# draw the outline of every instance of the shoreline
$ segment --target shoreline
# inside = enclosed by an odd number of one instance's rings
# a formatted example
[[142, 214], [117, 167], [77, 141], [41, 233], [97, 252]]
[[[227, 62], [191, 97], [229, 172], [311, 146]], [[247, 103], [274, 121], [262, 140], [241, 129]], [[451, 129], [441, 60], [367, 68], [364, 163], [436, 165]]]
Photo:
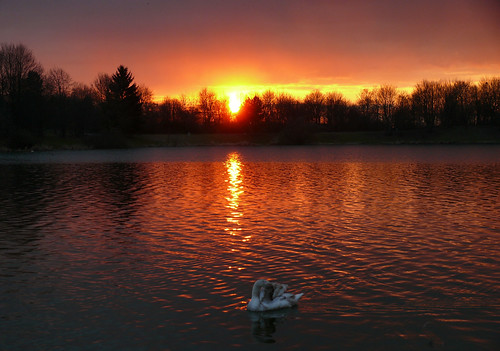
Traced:
[[0, 140], [0, 152], [75, 150], [123, 149], [136, 148], [161, 147], [195, 147], [218, 146], [268, 146], [291, 145], [438, 145], [491, 145], [500, 144], [500, 128], [476, 127], [441, 129], [437, 128], [432, 131], [422, 130], [416, 130], [394, 131], [390, 133], [383, 131], [353, 132], [324, 132], [310, 133], [296, 140], [288, 138], [281, 133], [257, 133], [253, 134], [241, 133], [181, 134], [140, 134], [132, 136], [95, 134], [79, 138], [75, 137], [64, 138], [53, 136], [47, 136], [35, 141], [30, 147], [20, 148], [7, 147], [5, 140]]

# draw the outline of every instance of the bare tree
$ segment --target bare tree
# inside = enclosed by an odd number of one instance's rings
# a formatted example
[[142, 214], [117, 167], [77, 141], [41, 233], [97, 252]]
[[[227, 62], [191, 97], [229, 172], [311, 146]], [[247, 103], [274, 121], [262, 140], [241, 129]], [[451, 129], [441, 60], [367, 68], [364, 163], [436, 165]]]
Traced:
[[322, 124], [322, 119], [324, 115], [324, 104], [323, 106], [324, 99], [324, 95], [320, 91], [316, 89], [310, 93], [306, 96], [304, 101], [306, 108], [308, 119], [312, 120], [315, 124]]
[[62, 96], [67, 96], [70, 94], [73, 83], [71, 78], [69, 74], [60, 68], [52, 68], [48, 73], [45, 79], [45, 83], [46, 89], [51, 95]]
[[342, 94], [338, 92], [330, 92], [325, 96], [325, 100], [326, 114], [327, 122], [330, 128], [340, 128], [344, 127], [346, 123], [347, 107], [348, 105], [346, 100]]
[[179, 120], [179, 116], [180, 116], [183, 109], [182, 104], [178, 99], [166, 97], [163, 102], [159, 105], [159, 109], [160, 113], [159, 118], [159, 123], [161, 127], [165, 126]]
[[217, 99], [214, 108], [215, 116], [215, 120], [217, 124], [226, 123], [230, 120], [231, 113], [229, 108], [228, 99], [226, 98], [220, 98], [222, 99]]
[[110, 75], [105, 73], [99, 73], [97, 77], [92, 84], [92, 87], [95, 93], [97, 101], [102, 102], [106, 100], [106, 97], [109, 93], [110, 86], [112, 81], [112, 79]]
[[265, 91], [262, 95], [261, 99], [262, 103], [262, 111], [264, 122], [267, 124], [271, 123], [276, 113], [276, 98], [275, 93], [271, 90], [270, 89]]
[[54, 125], [58, 129], [61, 136], [64, 138], [71, 129], [73, 122], [76, 122], [76, 114], [70, 113], [72, 100], [71, 102], [69, 98], [72, 82], [69, 74], [62, 69], [58, 68], [52, 68], [47, 74], [44, 79], [44, 88], [50, 97], [48, 106], [50, 111], [51, 120]]
[[27, 49], [24, 45], [20, 44], [16, 45], [3, 43], [0, 48], [0, 95], [4, 95], [13, 98], [19, 97], [22, 87], [22, 82], [27, 79], [30, 72], [34, 72], [41, 76], [43, 69], [41, 65], [36, 60], [31, 50]]
[[140, 98], [140, 102], [142, 106], [143, 112], [145, 114], [149, 114], [155, 109], [155, 105], [156, 105], [153, 100], [154, 95], [151, 89], [146, 86], [147, 85], [142, 84], [138, 86], [138, 91]]
[[465, 125], [470, 124], [475, 125], [477, 122], [477, 117], [475, 111], [475, 98], [477, 95], [477, 87], [472, 85], [470, 82], [462, 81], [456, 81], [452, 83], [445, 83], [441, 85], [441, 88], [443, 96], [443, 109], [441, 115], [441, 121], [444, 126], [451, 127], [458, 125]]
[[94, 101], [95, 95], [93, 90], [90, 86], [80, 83], [73, 83], [72, 85], [70, 109], [70, 124], [69, 126], [72, 130], [74, 135], [79, 136], [83, 136], [88, 131], [93, 130], [97, 130], [100, 123], [99, 118], [96, 112]]
[[198, 105], [201, 116], [202, 122], [204, 126], [208, 126], [212, 125], [215, 121], [216, 97], [215, 93], [211, 91], [204, 87], [199, 93]]
[[77, 99], [83, 100], [84, 99], [91, 99], [94, 97], [94, 93], [91, 87], [82, 83], [73, 83], [72, 85], [71, 96]]
[[394, 114], [394, 119], [395, 127], [399, 129], [408, 129], [415, 126], [414, 120], [412, 119], [411, 106], [411, 97], [408, 93], [404, 92], [400, 92], [397, 97], [396, 108]]
[[478, 116], [480, 124], [488, 124], [492, 122], [500, 123], [500, 77], [495, 77], [487, 79], [486, 78], [481, 80], [478, 86]]
[[280, 93], [276, 99], [276, 110], [277, 120], [281, 125], [285, 125], [291, 120], [296, 119], [298, 112], [298, 107], [299, 103], [294, 97], [289, 94], [285, 93]]
[[367, 122], [374, 123], [372, 122], [378, 123], [378, 108], [377, 104], [375, 90], [363, 89], [359, 96], [358, 102], [358, 106], [362, 116]]
[[424, 124], [427, 128], [431, 129], [438, 124], [438, 117], [442, 107], [442, 97], [440, 83], [437, 82], [424, 80], [416, 85], [412, 95], [412, 103], [414, 111], [421, 119]]
[[163, 102], [158, 106], [159, 112], [156, 122], [157, 130], [164, 131], [174, 131], [181, 132], [191, 131], [196, 129], [196, 116], [190, 103], [185, 95], [181, 95], [180, 99], [166, 97]]
[[146, 104], [152, 104], [153, 102], [153, 97], [154, 95], [151, 89], [146, 86], [147, 85], [142, 84], [138, 86], [138, 90], [140, 97], [141, 103]]
[[379, 115], [386, 126], [391, 129], [395, 127], [394, 115], [394, 111], [397, 100], [397, 92], [395, 87], [391, 85], [381, 85], [376, 91], [376, 98], [378, 106], [380, 110]]

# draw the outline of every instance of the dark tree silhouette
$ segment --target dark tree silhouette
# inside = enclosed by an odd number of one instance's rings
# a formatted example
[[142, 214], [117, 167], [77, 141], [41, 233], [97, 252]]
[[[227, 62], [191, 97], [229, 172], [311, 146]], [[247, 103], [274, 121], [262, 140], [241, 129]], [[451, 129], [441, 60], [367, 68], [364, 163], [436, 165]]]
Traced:
[[113, 75], [106, 95], [105, 106], [105, 111], [108, 118], [107, 122], [107, 127], [109, 131], [118, 129], [117, 130], [130, 134], [138, 131], [140, 127], [140, 119], [142, 111], [141, 97], [137, 86], [134, 82], [134, 78], [127, 68], [121, 65]]
[[443, 110], [441, 116], [441, 121], [443, 126], [449, 127], [462, 126], [476, 123], [475, 118], [475, 114], [471, 112], [474, 107], [474, 96], [477, 95], [476, 89], [469, 82], [461, 81], [455, 81], [455, 82], [443, 85]]
[[72, 80], [69, 74], [62, 69], [58, 68], [53, 68], [45, 75], [44, 82], [44, 89], [47, 96], [47, 100], [51, 125], [54, 130], [58, 130], [60, 136], [66, 137], [68, 128], [71, 123], [74, 116], [71, 110], [71, 105], [69, 96], [71, 92]]
[[208, 90], [207, 88], [203, 88], [198, 95], [198, 106], [201, 120], [201, 124], [208, 130], [212, 128], [215, 123], [216, 109], [217, 101], [216, 94], [212, 91]]
[[441, 85], [437, 82], [428, 81], [424, 80], [416, 85], [414, 92], [413, 90], [412, 99], [414, 113], [421, 118], [422, 121], [426, 128], [430, 130], [438, 124], [438, 117], [441, 110], [442, 100], [442, 92]]
[[306, 116], [307, 121], [310, 121], [316, 124], [322, 123], [322, 118], [324, 115], [324, 100], [325, 100], [324, 96], [320, 91], [316, 89], [307, 95], [304, 100]]
[[500, 125], [500, 77], [493, 77], [495, 78], [481, 80], [478, 87], [478, 103], [477, 101], [479, 123], [482, 125], [494, 124], [495, 125]]
[[266, 126], [270, 127], [274, 124], [274, 120], [276, 113], [276, 98], [275, 93], [271, 90], [267, 90], [261, 95], [262, 107], [263, 119]]
[[279, 124], [283, 126], [287, 124], [291, 121], [293, 121], [299, 118], [300, 110], [300, 105], [299, 101], [289, 94], [285, 93], [282, 93], [277, 96], [276, 101], [276, 119], [279, 123]]
[[94, 132], [98, 130], [99, 123], [98, 122], [98, 115], [93, 94], [93, 90], [88, 86], [81, 84], [74, 84], [70, 98], [70, 111], [72, 118], [72, 123], [71, 127], [74, 135], [80, 137], [84, 136], [86, 132]]
[[397, 98], [397, 103], [396, 108], [394, 114], [394, 118], [395, 128], [400, 130], [405, 129], [411, 129], [415, 127], [414, 120], [412, 116], [411, 105], [411, 98], [409, 94], [405, 93], [400, 93]]
[[109, 88], [111, 84], [112, 80], [111, 76], [109, 74], [103, 73], [99, 73], [96, 79], [93, 81], [92, 86], [93, 92], [94, 90], [95, 97], [99, 102], [103, 102], [107, 99], [106, 98], [109, 93]]
[[379, 109], [379, 115], [383, 123], [387, 129], [392, 130], [395, 126], [394, 114], [397, 100], [397, 92], [395, 87], [390, 85], [381, 85], [376, 91], [376, 99]]
[[[35, 128], [32, 116], [28, 116], [28, 111], [36, 111], [33, 106], [39, 99], [38, 89], [41, 82], [41, 76], [43, 71], [42, 67], [36, 60], [31, 50], [27, 49], [24, 45], [2, 44], [0, 47], [0, 114], [0, 125], [4, 126], [2, 132], [13, 137], [20, 133], [33, 132]], [[30, 97], [36, 95], [36, 101], [27, 101]]]
[[36, 60], [31, 50], [27, 49], [24, 45], [2, 44], [0, 48], [0, 95], [7, 96], [13, 99], [17, 98], [21, 92], [23, 80], [27, 79], [30, 72], [35, 72], [40, 75], [42, 74], [43, 70], [41, 65]]
[[197, 115], [193, 110], [189, 108], [188, 104], [185, 98], [177, 99], [166, 98], [161, 104], [157, 105], [155, 111], [147, 121], [149, 131], [165, 133], [169, 133], [173, 132], [176, 133], [193, 132], [198, 130]]
[[[339, 131], [351, 131], [393, 129], [397, 132], [425, 127], [442, 129], [469, 126], [500, 126], [500, 77], [485, 78], [477, 84], [465, 81], [441, 82], [424, 80], [416, 84], [411, 93], [398, 92], [395, 87], [384, 85], [374, 89], [362, 91], [356, 104], [349, 102], [339, 93], [313, 91], [302, 100], [286, 93], [277, 93], [269, 90], [262, 94], [247, 98], [234, 121], [230, 120], [227, 100], [217, 97], [215, 93], [207, 89], [201, 90], [197, 100], [175, 99], [166, 98], [162, 104], [152, 100], [152, 92], [145, 86], [137, 86], [131, 73], [125, 66], [119, 66], [113, 75], [99, 74], [91, 88], [72, 82], [70, 76], [60, 68], [52, 69], [46, 75], [31, 51], [21, 44], [0, 44], [0, 142], [11, 148], [24, 148], [32, 146], [44, 136], [80, 137], [94, 146], [124, 145], [123, 141], [127, 140], [121, 133], [129, 134], [146, 131], [152, 133], [272, 132], [277, 133], [277, 142], [298, 144], [309, 142], [314, 133], [322, 130]], [[109, 132], [118, 132], [114, 141]]]
[[376, 98], [376, 94], [373, 90], [363, 89], [360, 94], [358, 101], [358, 109], [366, 128], [371, 129], [375, 129], [380, 121], [378, 113], [378, 108]]
[[43, 80], [39, 73], [35, 71], [30, 71], [25, 79], [22, 80], [21, 85], [21, 94], [19, 99], [19, 103], [16, 107], [17, 116], [16, 125], [19, 129], [25, 130], [37, 135], [43, 135], [43, 121], [44, 117], [43, 112], [44, 103], [42, 94], [43, 90]]
[[45, 89], [47, 93], [51, 95], [62, 96], [67, 96], [70, 94], [72, 85], [72, 80], [69, 74], [60, 68], [52, 68], [48, 73], [45, 78]]
[[253, 98], [247, 97], [243, 103], [237, 116], [237, 121], [241, 128], [245, 130], [252, 131], [257, 131], [261, 127], [263, 114], [262, 105], [262, 101], [256, 94]]
[[340, 130], [344, 129], [347, 124], [346, 118], [348, 105], [347, 102], [341, 93], [335, 92], [331, 92], [326, 95], [324, 100], [326, 107], [326, 115], [328, 126], [330, 130]]

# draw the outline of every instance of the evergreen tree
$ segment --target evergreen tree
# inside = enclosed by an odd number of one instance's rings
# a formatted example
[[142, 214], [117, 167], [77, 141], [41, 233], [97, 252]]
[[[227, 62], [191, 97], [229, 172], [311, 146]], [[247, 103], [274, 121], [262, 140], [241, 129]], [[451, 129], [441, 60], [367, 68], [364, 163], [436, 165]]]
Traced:
[[134, 78], [127, 68], [121, 65], [112, 76], [106, 96], [106, 113], [108, 117], [108, 130], [118, 130], [130, 134], [138, 131], [141, 126], [140, 119], [142, 112], [142, 106], [140, 93], [137, 85], [133, 82]]

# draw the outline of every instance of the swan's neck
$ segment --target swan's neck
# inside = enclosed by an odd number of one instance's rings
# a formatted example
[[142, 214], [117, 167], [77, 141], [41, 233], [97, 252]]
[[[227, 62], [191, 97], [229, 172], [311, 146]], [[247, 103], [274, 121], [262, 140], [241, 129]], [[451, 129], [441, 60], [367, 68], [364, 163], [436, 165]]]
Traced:
[[252, 298], [256, 298], [259, 299], [260, 297], [260, 291], [261, 285], [259, 284], [254, 284], [252, 291]]
[[255, 282], [255, 283], [252, 290], [252, 298], [255, 298], [260, 299], [261, 297], [261, 290], [262, 286], [266, 284], [268, 282], [264, 280], [259, 280]]

